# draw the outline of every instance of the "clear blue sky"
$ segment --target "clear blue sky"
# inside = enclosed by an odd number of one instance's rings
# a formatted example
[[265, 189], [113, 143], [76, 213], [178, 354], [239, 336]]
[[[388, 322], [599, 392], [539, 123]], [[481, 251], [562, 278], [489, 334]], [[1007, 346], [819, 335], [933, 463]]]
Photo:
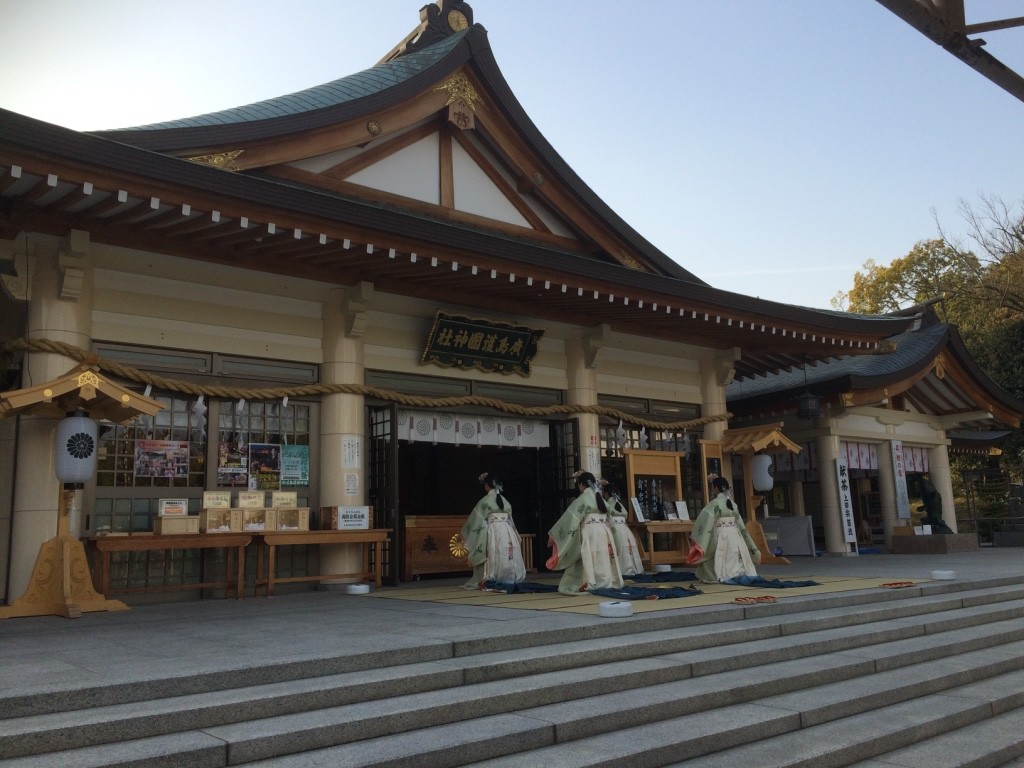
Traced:
[[[475, 21], [486, 27], [498, 64], [525, 109], [558, 152], [611, 207], [659, 249], [716, 287], [781, 302], [828, 308], [835, 292], [849, 290], [854, 272], [869, 259], [885, 264], [938, 233], [936, 222], [953, 235], [965, 232], [957, 203], [976, 203], [982, 193], [1014, 204], [1024, 200], [1024, 104], [931, 42], [873, 0], [645, 0], [475, 0]], [[134, 126], [237, 106], [311, 87], [370, 67], [416, 25], [422, 0], [174, 0], [0, 0], [0, 107], [80, 130]], [[984, 34], [990, 53], [1024, 74], [1024, 28]], [[967, 0], [968, 23], [1022, 15], [1020, 0]]]

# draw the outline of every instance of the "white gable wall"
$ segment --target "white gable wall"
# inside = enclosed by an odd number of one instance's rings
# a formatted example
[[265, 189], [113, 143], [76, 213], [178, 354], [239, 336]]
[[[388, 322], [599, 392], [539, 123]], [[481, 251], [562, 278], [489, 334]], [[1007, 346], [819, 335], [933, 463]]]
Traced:
[[371, 166], [348, 177], [347, 181], [374, 189], [436, 205], [440, 205], [440, 189], [439, 140], [437, 134], [432, 134], [384, 158]]

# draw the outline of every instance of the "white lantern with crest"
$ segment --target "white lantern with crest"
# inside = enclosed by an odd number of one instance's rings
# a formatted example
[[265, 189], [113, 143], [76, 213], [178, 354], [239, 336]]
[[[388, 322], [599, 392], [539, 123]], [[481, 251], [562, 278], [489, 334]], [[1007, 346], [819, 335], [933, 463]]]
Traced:
[[93, 477], [97, 464], [97, 438], [98, 432], [96, 422], [80, 411], [58, 422], [55, 444], [55, 462], [57, 479], [64, 484], [66, 488], [80, 488]]
[[750, 462], [752, 477], [752, 483], [755, 490], [759, 492], [766, 492], [773, 489], [774, 479], [771, 473], [772, 467], [772, 457], [768, 454], [757, 454], [752, 456]]

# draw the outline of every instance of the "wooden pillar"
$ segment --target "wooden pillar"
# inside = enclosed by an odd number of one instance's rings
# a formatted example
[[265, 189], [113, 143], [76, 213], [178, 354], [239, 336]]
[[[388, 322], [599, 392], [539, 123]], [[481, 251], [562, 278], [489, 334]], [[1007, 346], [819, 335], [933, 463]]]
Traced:
[[[324, 395], [321, 400], [320, 466], [320, 498], [322, 506], [361, 506], [366, 504], [366, 446], [365, 399], [362, 395], [339, 393]], [[350, 288], [334, 290], [323, 306], [323, 360], [321, 375], [324, 384], [363, 384], [365, 377], [364, 332], [369, 302], [373, 293], [372, 285], [364, 283]], [[321, 546], [321, 573], [350, 573], [362, 570], [363, 544], [342, 544], [334, 546]]]
[[[90, 349], [93, 285], [88, 233], [74, 231], [65, 238], [34, 238], [28, 257], [27, 271], [31, 279], [25, 282], [25, 298], [28, 302], [28, 338], [65, 342], [82, 349]], [[28, 587], [42, 544], [57, 535], [58, 513], [57, 502], [61, 497], [61, 487], [55, 475], [54, 441], [58, 419], [23, 414], [19, 426], [10, 558], [9, 596], [21, 595]], [[60, 378], [78, 363], [74, 360], [55, 353], [31, 352], [26, 357], [24, 386]], [[70, 535], [78, 537], [81, 515]]]
[[829, 434], [823, 434], [817, 438], [819, 476], [820, 480], [823, 521], [826, 551], [830, 553], [848, 554], [849, 548], [844, 538], [835, 460], [838, 456], [838, 438]]
[[899, 524], [897, 514], [895, 474], [893, 464], [891, 443], [887, 440], [878, 447], [878, 474], [879, 496], [886, 548], [891, 548], [894, 527]]
[[949, 462], [947, 444], [942, 444], [928, 449], [929, 465], [929, 478], [941, 496], [943, 521], [954, 533], [958, 532], [955, 508], [953, 501], [953, 493], [951, 473]]
[[[608, 331], [605, 326], [586, 331], [579, 336], [571, 336], [566, 342], [567, 402], [572, 405], [598, 405], [597, 375], [604, 335]], [[580, 413], [578, 417], [581, 455], [581, 465], [578, 469], [592, 473], [596, 477], [601, 478], [600, 426], [597, 414]]]

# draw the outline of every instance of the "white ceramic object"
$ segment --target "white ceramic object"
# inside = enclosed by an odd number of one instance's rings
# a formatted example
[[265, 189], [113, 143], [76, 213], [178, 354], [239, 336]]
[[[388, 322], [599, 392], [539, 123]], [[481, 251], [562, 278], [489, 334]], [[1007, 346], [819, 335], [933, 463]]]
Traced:
[[600, 603], [598, 612], [601, 617], [628, 617], [633, 615], [632, 604], [628, 601], [611, 601]]
[[933, 570], [930, 575], [933, 580], [955, 580], [955, 571], [949, 570]]
[[658, 564], [654, 566], [654, 572], [671, 572], [672, 568], [671, 564]]
[[346, 590], [347, 594], [368, 594], [370, 590], [370, 584], [358, 583], [356, 584], [350, 584], [346, 586]]

